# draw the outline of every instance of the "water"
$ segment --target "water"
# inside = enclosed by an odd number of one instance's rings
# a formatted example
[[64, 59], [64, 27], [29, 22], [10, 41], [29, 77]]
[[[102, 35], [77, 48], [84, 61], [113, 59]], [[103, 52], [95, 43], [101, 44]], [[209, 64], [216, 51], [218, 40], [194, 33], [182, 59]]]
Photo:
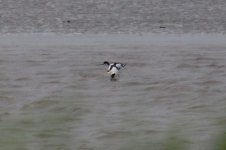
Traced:
[[[40, 150], [44, 149], [53, 150], [80, 150], [84, 149], [95, 150], [106, 149], [110, 150], [121, 149], [149, 149], [153, 146], [161, 145], [161, 139], [171, 128], [178, 127], [189, 138], [184, 141], [191, 149], [205, 150], [218, 129], [225, 124], [226, 106], [226, 70], [226, 54], [225, 35], [209, 35], [205, 34], [185, 35], [148, 34], [144, 35], [103, 35], [47, 34], [9, 34], [0, 36], [0, 131], [1, 135], [0, 140], [1, 149], [8, 150]], [[121, 73], [120, 79], [116, 82], [110, 81], [105, 66], [98, 65], [106, 60], [127, 63], [126, 67]]]

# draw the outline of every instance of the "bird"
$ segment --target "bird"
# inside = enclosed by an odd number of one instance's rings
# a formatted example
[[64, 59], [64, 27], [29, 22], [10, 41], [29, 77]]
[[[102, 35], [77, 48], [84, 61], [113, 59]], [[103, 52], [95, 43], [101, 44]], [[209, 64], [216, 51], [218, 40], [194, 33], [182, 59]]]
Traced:
[[116, 62], [112, 63], [107, 62], [109, 61], [105, 61], [104, 60], [103, 65], [107, 65], [108, 67], [107, 71], [110, 75], [111, 80], [112, 79], [116, 79], [116, 77], [119, 77], [119, 71], [127, 65], [125, 64]]

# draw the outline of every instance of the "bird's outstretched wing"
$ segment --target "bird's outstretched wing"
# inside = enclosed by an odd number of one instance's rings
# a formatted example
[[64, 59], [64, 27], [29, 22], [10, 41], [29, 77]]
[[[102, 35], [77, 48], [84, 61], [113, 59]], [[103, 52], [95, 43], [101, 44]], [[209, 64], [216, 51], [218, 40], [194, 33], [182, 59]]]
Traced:
[[115, 63], [115, 66], [119, 69], [123, 69], [121, 68], [125, 67], [126, 64], [119, 63]]

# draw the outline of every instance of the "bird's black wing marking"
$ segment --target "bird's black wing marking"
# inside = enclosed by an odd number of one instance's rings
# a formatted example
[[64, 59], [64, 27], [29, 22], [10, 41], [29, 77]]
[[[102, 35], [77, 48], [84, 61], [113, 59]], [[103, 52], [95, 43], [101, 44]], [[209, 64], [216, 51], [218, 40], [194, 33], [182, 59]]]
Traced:
[[110, 67], [108, 71], [112, 70], [113, 66], [114, 68], [114, 63], [113, 65], [110, 65]]

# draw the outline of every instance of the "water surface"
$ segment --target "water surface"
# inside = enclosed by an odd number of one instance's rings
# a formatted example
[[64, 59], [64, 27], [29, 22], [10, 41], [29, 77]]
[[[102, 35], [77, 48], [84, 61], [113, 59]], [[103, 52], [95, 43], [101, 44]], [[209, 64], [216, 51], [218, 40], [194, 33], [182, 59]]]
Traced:
[[[161, 34], [139, 35], [76, 35], [70, 34], [66, 35], [60, 34], [11, 34], [0, 36], [0, 130], [1, 134], [0, 141], [1, 148], [5, 150], [39, 150], [43, 149], [54, 150], [58, 149], [79, 150], [83, 149], [96, 150], [106, 149], [110, 150], [123, 149], [136, 149], [137, 144], [144, 149], [160, 145], [163, 136], [173, 127], [179, 127], [188, 138], [185, 142], [191, 149], [206, 150], [208, 143], [219, 128], [225, 123], [226, 107], [226, 58], [225, 35], [169, 35]], [[127, 63], [126, 67], [121, 73], [120, 79], [116, 82], [111, 82], [104, 66], [98, 65], [106, 60]]]

